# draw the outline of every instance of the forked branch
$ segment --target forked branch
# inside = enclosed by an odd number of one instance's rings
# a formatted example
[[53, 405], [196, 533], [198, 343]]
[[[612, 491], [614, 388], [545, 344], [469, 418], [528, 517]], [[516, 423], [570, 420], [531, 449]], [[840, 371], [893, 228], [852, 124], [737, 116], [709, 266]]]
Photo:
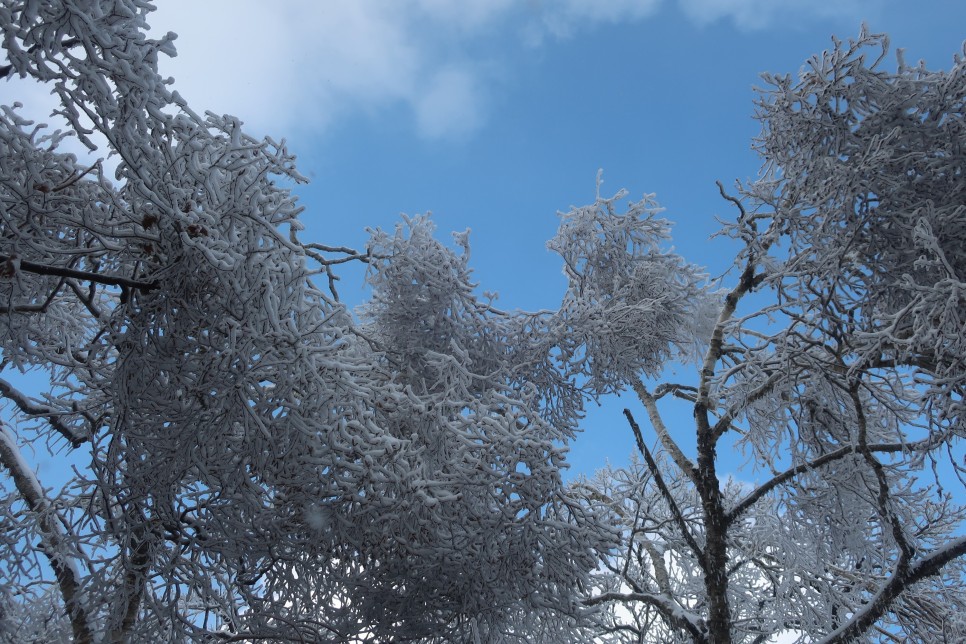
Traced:
[[629, 409], [625, 409], [624, 414], [628, 421], [634, 434], [638, 448], [645, 460], [647, 466], [662, 496], [668, 504], [674, 519], [685, 541], [706, 573], [704, 555], [702, 550], [694, 538], [676, 501], [669, 490], [653, 457], [644, 443], [640, 428]]

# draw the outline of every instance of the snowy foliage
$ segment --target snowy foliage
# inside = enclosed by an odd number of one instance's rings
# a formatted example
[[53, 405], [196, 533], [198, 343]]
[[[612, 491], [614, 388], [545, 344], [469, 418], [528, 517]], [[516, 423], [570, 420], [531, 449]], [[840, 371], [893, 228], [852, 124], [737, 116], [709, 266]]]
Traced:
[[966, 150], [962, 147], [966, 136], [966, 62], [959, 56], [949, 72], [936, 72], [905, 62], [900, 49], [895, 73], [881, 69], [889, 45], [886, 36], [863, 33], [858, 42], [838, 43], [835, 49], [809, 61], [797, 83], [786, 77], [765, 76], [772, 88], [761, 97], [759, 117], [766, 126], [756, 145], [766, 161], [765, 176], [748, 190], [752, 201], [775, 211], [774, 231], [792, 247], [786, 268], [773, 278], [785, 299], [806, 304], [809, 316], [834, 319], [839, 328], [825, 328], [825, 334], [846, 334], [866, 364], [892, 360], [914, 366], [929, 380], [931, 400], [937, 405], [935, 421], [960, 434], [964, 431], [962, 413], [966, 311]]
[[[365, 252], [300, 240], [299, 205], [286, 186], [303, 182], [284, 143], [248, 136], [235, 117], [195, 114], [157, 73], [157, 55], [174, 55], [173, 33], [155, 41], [144, 36], [150, 4], [142, 0], [1, 0], [0, 19], [6, 56], [0, 75], [29, 77], [53, 89], [70, 130], [52, 133], [24, 119], [16, 104], [0, 108], [0, 468], [0, 633], [4, 638], [94, 641], [591, 641], [763, 641], [784, 631], [838, 642], [892, 631], [919, 639], [963, 636], [961, 508], [919, 472], [947, 449], [955, 455], [963, 423], [962, 61], [947, 75], [901, 65], [894, 75], [865, 64], [863, 52], [883, 39], [867, 34], [814, 60], [798, 83], [779, 78], [760, 104], [767, 174], [735, 200], [742, 216], [725, 231], [744, 242], [737, 281], [727, 293], [709, 286], [702, 272], [667, 249], [669, 227], [651, 196], [620, 209], [623, 193], [565, 213], [549, 247], [561, 256], [568, 283], [558, 311], [499, 311], [472, 281], [468, 232], [443, 245], [428, 217], [408, 217], [392, 232], [374, 230]], [[652, 454], [630, 412], [643, 462], [568, 486], [560, 476], [586, 400], [630, 388], [639, 395], [661, 447]], [[345, 261], [367, 262], [372, 299], [353, 314], [338, 300], [332, 266]], [[657, 403], [667, 396], [693, 406], [697, 451], [686, 455], [663, 420]], [[771, 478], [757, 488], [718, 474], [717, 449], [744, 448]], [[32, 470], [37, 451], [59, 460], [74, 476], [60, 489], [50, 489]], [[694, 384], [645, 385], [675, 358], [697, 365]], [[116, 161], [116, 174], [61, 151], [68, 135]], [[39, 395], [18, 389], [19, 371], [48, 378]], [[774, 301], [748, 313], [738, 308], [756, 288]]]
[[662, 251], [661, 244], [670, 239], [670, 224], [655, 216], [661, 211], [651, 195], [629, 205], [626, 213], [617, 213], [615, 204], [627, 194], [620, 192], [612, 198], [598, 198], [595, 204], [562, 214], [559, 231], [547, 246], [563, 258], [569, 287], [559, 314], [560, 320], [567, 328], [564, 359], [589, 379], [589, 388], [595, 393], [607, 393], [622, 389], [635, 382], [641, 373], [655, 375], [670, 357], [693, 358], [709, 332], [716, 302], [700, 285], [704, 280], [702, 275], [675, 254]]
[[[960, 614], [965, 606], [963, 510], [946, 487], [961, 485], [964, 375], [964, 229], [963, 157], [966, 62], [958, 57], [950, 72], [932, 72], [900, 62], [895, 73], [881, 70], [888, 41], [864, 30], [859, 37], [809, 60], [798, 79], [766, 75], [757, 113], [764, 129], [756, 145], [765, 161], [763, 177], [742, 189], [742, 199], [721, 194], [737, 206], [739, 216], [724, 232], [744, 244], [736, 263], [737, 279], [726, 299], [695, 381], [634, 386], [660, 444], [653, 456], [629, 412], [643, 460], [579, 485], [587, 499], [605, 503], [621, 518], [625, 543], [597, 580], [600, 589], [587, 603], [609, 606], [601, 625], [614, 641], [761, 642], [800, 636], [802, 641], [958, 641], [966, 637]], [[663, 422], [673, 398], [692, 407], [697, 450], [691, 458]], [[758, 481], [739, 484], [717, 469], [718, 452], [741, 449], [754, 466], [739, 474]]]
[[[521, 354], [512, 348], [529, 342], [515, 316], [500, 312], [476, 298], [468, 267], [469, 249], [466, 233], [454, 236], [463, 250], [460, 255], [435, 240], [430, 219], [417, 216], [400, 225], [393, 235], [373, 230], [369, 281], [373, 289], [371, 302], [361, 308], [361, 333], [382, 350], [374, 356], [383, 374], [379, 381], [373, 419], [384, 434], [398, 438], [401, 448], [394, 456], [388, 478], [375, 480], [373, 491], [381, 503], [371, 505], [367, 538], [378, 538], [380, 567], [375, 571], [387, 594], [370, 621], [394, 627], [380, 635], [400, 634], [400, 629], [384, 616], [419, 614], [414, 608], [445, 600], [453, 603], [452, 611], [479, 615], [472, 628], [487, 628], [486, 640], [493, 641], [492, 625], [512, 620], [514, 613], [528, 607], [535, 616], [548, 607], [575, 615], [572, 590], [578, 579], [574, 571], [588, 571], [596, 565], [596, 553], [606, 551], [613, 537], [585, 507], [565, 493], [560, 477], [568, 434], [543, 418], [538, 383], [517, 378]], [[422, 632], [441, 635], [447, 632], [439, 624], [422, 627]]]
[[[0, 6], [7, 62], [1, 74], [29, 77], [52, 86], [71, 131], [48, 135], [10, 106], [0, 114], [0, 262], [2, 370], [47, 373], [50, 387], [35, 397], [0, 379], [6, 410], [0, 456], [5, 473], [2, 626], [11, 637], [52, 637], [69, 630], [76, 641], [242, 639], [319, 641], [583, 639], [576, 628], [588, 611], [575, 594], [617, 535], [564, 486], [560, 474], [593, 373], [563, 352], [586, 350], [570, 341], [571, 324], [561, 312], [505, 313], [476, 297], [470, 278], [468, 237], [458, 236], [459, 254], [436, 241], [428, 218], [412, 218], [394, 236], [375, 230], [367, 253], [299, 241], [299, 205], [279, 181], [302, 182], [283, 143], [251, 138], [234, 117], [195, 114], [157, 73], [157, 54], [173, 55], [173, 34], [154, 42], [144, 36], [148, 3], [136, 0], [7, 2]], [[614, 253], [625, 263], [664, 262], [648, 288], [659, 295], [636, 295], [624, 308], [688, 307], [685, 295], [698, 292], [693, 270], [657, 249], [656, 238], [643, 246], [622, 244]], [[368, 261], [373, 297], [356, 318], [313, 281], [319, 274], [331, 283], [333, 262]], [[44, 489], [21, 450], [46, 444], [69, 453], [77, 475], [59, 493]], [[97, 132], [118, 164], [114, 179], [105, 176], [101, 160], [86, 165], [58, 148], [64, 136], [75, 136], [94, 150]], [[59, 600], [65, 614], [45, 627], [27, 607]], [[648, 361], [670, 355], [663, 343], [681, 341], [666, 330], [651, 345]], [[651, 227], [632, 210], [621, 225]]]

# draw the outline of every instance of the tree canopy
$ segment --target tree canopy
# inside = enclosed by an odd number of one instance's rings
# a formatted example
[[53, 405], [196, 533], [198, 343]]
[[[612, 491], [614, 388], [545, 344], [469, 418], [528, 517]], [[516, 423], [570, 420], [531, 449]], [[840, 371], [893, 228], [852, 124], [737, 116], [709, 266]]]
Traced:
[[[889, 39], [863, 30], [860, 36], [809, 60], [798, 78], [768, 75], [757, 106], [763, 134], [754, 142], [765, 163], [761, 179], [740, 188], [740, 199], [721, 193], [737, 207], [738, 217], [722, 231], [744, 245], [734, 264], [738, 278], [727, 294], [694, 381], [633, 385], [659, 439], [660, 455], [651, 455], [630, 412], [644, 462], [603, 474], [587, 493], [614, 506], [624, 525], [624, 551], [608, 564], [612, 574], [605, 593], [593, 600], [620, 603], [630, 615], [615, 610], [610, 631], [654, 641], [764, 642], [782, 632], [806, 635], [810, 641], [839, 642], [877, 638], [951, 641], [963, 638], [963, 509], [943, 483], [961, 477], [964, 377], [961, 342], [966, 328], [963, 270], [966, 211], [962, 189], [966, 64], [960, 57], [950, 72], [932, 72], [900, 61], [895, 73], [882, 70]], [[693, 408], [697, 453], [689, 459], [663, 424], [660, 399], [681, 398]], [[754, 487], [718, 471], [716, 455], [722, 449], [742, 449], [767, 478]], [[946, 453], [947, 476], [940, 476], [937, 463]]]
[[[301, 239], [300, 207], [288, 186], [304, 182], [283, 142], [249, 136], [235, 117], [195, 113], [158, 73], [158, 55], [174, 55], [173, 36], [147, 37], [144, 0], [2, 0], [0, 18], [6, 59], [0, 77], [27, 76], [52, 88], [69, 131], [48, 133], [11, 104], [0, 113], [0, 468], [0, 634], [22, 641], [616, 641], [765, 642], [783, 633], [832, 642], [891, 637], [959, 639], [964, 636], [962, 507], [944, 486], [939, 464], [958, 475], [962, 466], [966, 204], [962, 188], [966, 63], [940, 73], [904, 64], [883, 72], [888, 39], [866, 31], [811, 60], [799, 78], [768, 76], [758, 106], [763, 175], [726, 198], [738, 214], [722, 231], [742, 244], [732, 273], [714, 281], [668, 248], [670, 229], [652, 195], [624, 205], [624, 192], [563, 212], [549, 248], [560, 256], [567, 284], [558, 309], [533, 312], [500, 310], [472, 282], [468, 233], [442, 244], [428, 215], [406, 218], [394, 231], [374, 230], [364, 251]], [[587, 401], [634, 390], [650, 424], [643, 429], [627, 410], [640, 458], [588, 480], [565, 483], [561, 473]], [[355, 313], [346, 309], [334, 287], [338, 264], [365, 262], [372, 298]], [[29, 449], [49, 450], [74, 468], [68, 483], [53, 489], [34, 474]], [[754, 485], [720, 468], [718, 453], [743, 448], [766, 480]], [[693, 427], [667, 426], [662, 409], [671, 399], [693, 410]], [[102, 157], [91, 162], [61, 151], [69, 135]], [[38, 394], [17, 385], [16, 372], [42, 373], [47, 384]], [[664, 382], [671, 362], [686, 364], [694, 379]], [[697, 437], [693, 454], [679, 446], [685, 431]], [[116, 174], [106, 176], [103, 154], [116, 159]]]

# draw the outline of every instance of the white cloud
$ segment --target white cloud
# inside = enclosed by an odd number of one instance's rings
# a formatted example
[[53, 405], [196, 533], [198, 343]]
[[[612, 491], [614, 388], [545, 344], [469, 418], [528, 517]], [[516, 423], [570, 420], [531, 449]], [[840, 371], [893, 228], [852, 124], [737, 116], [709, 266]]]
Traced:
[[417, 83], [421, 65], [418, 48], [384, 4], [336, 0], [313, 2], [266, 3], [259, 0], [211, 0], [201, 3], [184, 0], [166, 0], [149, 20], [157, 32], [176, 31], [178, 57], [160, 62], [162, 74], [175, 76], [175, 86], [194, 109], [238, 114], [253, 132], [288, 133], [300, 130], [324, 130], [336, 118], [349, 111], [375, 109], [410, 97]]
[[481, 124], [485, 107], [483, 94], [473, 74], [464, 69], [456, 68], [446, 68], [437, 73], [419, 96], [415, 97], [414, 106], [419, 132], [428, 138], [439, 138], [458, 137], [468, 133]]
[[[250, 133], [284, 136], [324, 133], [348, 115], [364, 114], [379, 118], [396, 112], [407, 118], [418, 135], [430, 138], [463, 138], [484, 124], [502, 75], [512, 72], [512, 57], [521, 45], [542, 46], [550, 40], [567, 38], [598, 25], [644, 21], [658, 10], [662, 0], [395, 0], [388, 2], [369, 0], [289, 0], [281, 4], [255, 0], [163, 0], [148, 18], [155, 33], [178, 32], [176, 59], [160, 58], [161, 73], [176, 78], [175, 87], [195, 110], [235, 114], [244, 120]], [[743, 28], [759, 27], [796, 13], [824, 17], [846, 13], [883, 0], [678, 0], [684, 12], [699, 24], [729, 18]], [[49, 113], [48, 99], [42, 113]]]
[[409, 113], [417, 133], [428, 138], [464, 138], [486, 121], [486, 110], [497, 79], [492, 58], [481, 62], [471, 52], [482, 49], [506, 67], [511, 64], [499, 47], [488, 47], [486, 39], [498, 36], [520, 40], [536, 32], [541, 43], [547, 33], [559, 39], [596, 24], [639, 20], [650, 14], [661, 0], [531, 0], [527, 5], [513, 0], [398, 0], [392, 3], [339, 0], [266, 3], [259, 0], [164, 0], [149, 20], [157, 32], [178, 32], [178, 58], [162, 62], [162, 74], [175, 76], [175, 86], [194, 109], [233, 113], [243, 119], [252, 133], [291, 134], [298, 132], [323, 132], [344, 115], [360, 113], [379, 114], [400, 109]]

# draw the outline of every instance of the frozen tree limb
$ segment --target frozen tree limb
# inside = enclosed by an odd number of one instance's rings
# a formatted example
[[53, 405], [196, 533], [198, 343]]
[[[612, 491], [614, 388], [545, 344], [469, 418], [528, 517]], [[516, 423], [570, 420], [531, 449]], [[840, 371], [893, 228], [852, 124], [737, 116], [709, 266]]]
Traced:
[[41, 550], [48, 559], [57, 581], [71, 625], [75, 641], [82, 644], [91, 644], [95, 641], [89, 622], [89, 617], [86, 605], [87, 601], [81, 588], [81, 575], [77, 566], [78, 559], [55, 509], [51, 505], [35, 475], [22, 457], [15, 437], [5, 424], [0, 424], [0, 463], [8, 470], [17, 490], [31, 512], [36, 516], [42, 544]]
[[[741, 242], [734, 276], [691, 384], [658, 385], [651, 394], [643, 381], [634, 387], [649, 413], [659, 397], [671, 393], [692, 404], [696, 450], [693, 468], [669, 435], [663, 424], [652, 420], [666, 458], [608, 470], [595, 480], [615, 508], [625, 539], [642, 535], [661, 544], [670, 579], [648, 563], [655, 556], [639, 545], [618, 550], [598, 586], [602, 592], [665, 590], [681, 605], [699, 606], [709, 642], [763, 642], [790, 635], [831, 642], [855, 641], [876, 633], [917, 641], [966, 638], [962, 525], [966, 508], [944, 489], [957, 483], [938, 473], [937, 460], [948, 456], [954, 472], [961, 473], [966, 346], [963, 342], [966, 208], [964, 204], [966, 59], [958, 56], [949, 72], [934, 72], [899, 59], [895, 72], [881, 69], [888, 38], [863, 28], [856, 40], [834, 42], [834, 47], [809, 60], [798, 77], [768, 75], [757, 106], [763, 132], [754, 144], [765, 161], [761, 177], [730, 196], [719, 182], [720, 195], [738, 209], [738, 219], [724, 224], [724, 234]], [[653, 607], [624, 605], [601, 618], [608, 632], [629, 632], [642, 641], [665, 642], [689, 637]], [[771, 477], [755, 487], [743, 482], [742, 472], [723, 474], [719, 452], [741, 449], [754, 467], [771, 471]], [[701, 543], [700, 560], [680, 531], [681, 516]]]
[[670, 624], [687, 632], [691, 635], [695, 642], [706, 642], [706, 627], [697, 615], [681, 608], [668, 598], [663, 596], [646, 593], [633, 592], [631, 593], [608, 593], [586, 600], [585, 604], [589, 606], [613, 602], [619, 603], [630, 602], [641, 602], [657, 608]]
[[836, 644], [853, 641], [864, 633], [887, 611], [891, 608], [893, 601], [913, 585], [927, 578], [938, 574], [949, 563], [966, 555], [966, 536], [947, 542], [945, 546], [914, 562], [909, 563], [902, 571], [896, 571], [874, 597], [846, 623], [820, 641], [823, 644]]
[[[728, 522], [737, 521], [752, 506], [771, 491], [788, 482], [796, 476], [803, 473], [814, 470], [858, 452], [859, 448], [849, 445], [805, 463], [794, 466], [775, 476], [757, 487], [743, 498], [733, 507], [728, 511]], [[875, 444], [865, 447], [870, 452], [892, 453], [915, 450], [915, 446], [906, 445], [901, 443], [892, 443], [890, 444]]]
[[647, 465], [662, 496], [671, 509], [672, 515], [682, 536], [698, 560], [704, 562], [704, 554], [701, 547], [697, 543], [674, 498], [664, 481], [661, 472], [645, 444], [639, 427], [629, 410], [625, 409], [624, 414], [634, 433], [638, 448], [644, 458]]
[[0, 255], [0, 263], [7, 264], [16, 267], [15, 270], [19, 270], [40, 275], [46, 275], [77, 279], [87, 282], [143, 291], [151, 291], [158, 287], [157, 282], [146, 282], [118, 276], [107, 275], [63, 267], [43, 264], [26, 260], [13, 256]]
[[647, 411], [651, 424], [661, 443], [679, 469], [693, 481], [696, 481], [695, 466], [683, 453], [677, 444], [670, 435], [657, 407], [655, 398], [640, 381], [635, 381], [634, 390]]
[[69, 442], [72, 447], [77, 448], [84, 444], [89, 438], [80, 435], [71, 427], [62, 421], [59, 414], [49, 406], [37, 404], [5, 380], [0, 379], [0, 395], [12, 401], [21, 412], [29, 416], [45, 418], [53, 429]]

